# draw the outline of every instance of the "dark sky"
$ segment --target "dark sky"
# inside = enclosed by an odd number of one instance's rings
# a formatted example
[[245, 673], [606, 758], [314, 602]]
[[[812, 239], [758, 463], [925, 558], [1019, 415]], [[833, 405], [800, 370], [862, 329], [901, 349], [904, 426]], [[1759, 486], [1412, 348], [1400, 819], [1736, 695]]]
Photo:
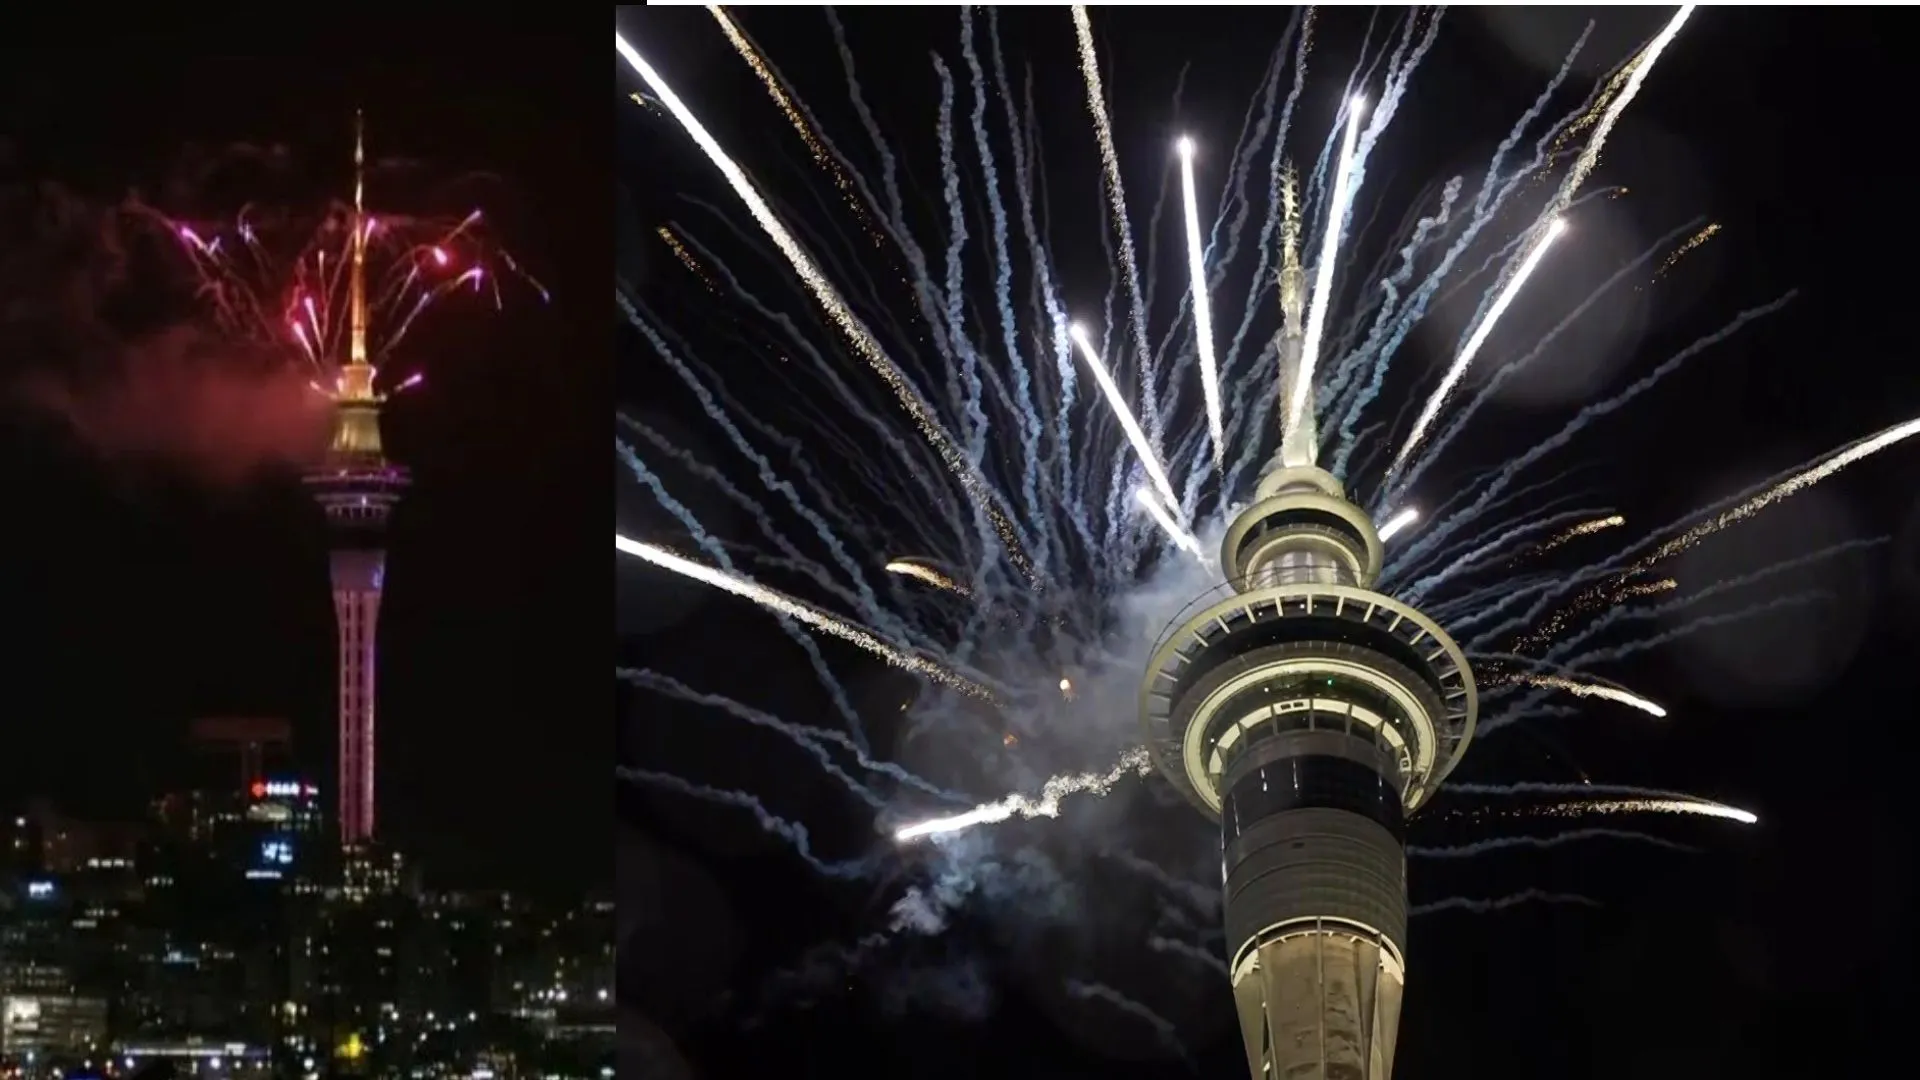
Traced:
[[[146, 264], [105, 287], [84, 225], [57, 231], [50, 204], [94, 209], [136, 187], [155, 199], [188, 158], [217, 159], [235, 144], [287, 147], [292, 192], [349, 195], [352, 109], [367, 109], [371, 158], [411, 158], [417, 166], [383, 193], [407, 211], [463, 214], [474, 203], [432, 205], [444, 183], [477, 171], [495, 175], [482, 198], [504, 245], [553, 291], [552, 304], [510, 287], [504, 314], [470, 302], [442, 311], [403, 356], [429, 383], [387, 411], [389, 452], [413, 472], [414, 486], [393, 521], [381, 643], [379, 807], [383, 834], [420, 855], [440, 882], [581, 886], [606, 878], [604, 753], [594, 736], [604, 708], [604, 673], [579, 644], [605, 604], [602, 572], [577, 561], [585, 533], [598, 531], [605, 468], [599, 449], [604, 300], [590, 278], [605, 261], [601, 227], [580, 197], [602, 175], [596, 141], [604, 120], [584, 113], [583, 36], [463, 16], [462, 20], [383, 19], [376, 29], [324, 20], [268, 32], [262, 27], [163, 35], [126, 48], [37, 47], [0, 63], [0, 144], [7, 145], [10, 413], [0, 463], [13, 503], [1, 589], [14, 622], [0, 795], [46, 795], [80, 815], [133, 817], [154, 792], [181, 781], [187, 722], [200, 715], [282, 715], [294, 721], [304, 766], [332, 792], [333, 635], [320, 517], [285, 468], [247, 473], [182, 464], [138, 443], [111, 454], [24, 401], [26, 381], [85, 373], [89, 395], [117, 395], [143, 426], [177, 441], [185, 429], [217, 451], [247, 420], [184, 391], [181, 418], [145, 389], [177, 368], [138, 341], [194, 311], [165, 300], [166, 275]], [[99, 344], [103, 325], [134, 310], [142, 322], [127, 348]], [[199, 210], [238, 210], [238, 191], [181, 191]], [[201, 372], [212, 383], [233, 366], [210, 356]]]
[[[1750, 599], [1820, 590], [1826, 601], [1696, 636], [1604, 671], [1667, 705], [1667, 721], [1601, 706], [1474, 746], [1459, 779], [1616, 782], [1688, 790], [1755, 810], [1758, 827], [1664, 817], [1595, 820], [1700, 848], [1694, 855], [1608, 840], [1463, 860], [1414, 860], [1413, 901], [1502, 896], [1530, 888], [1586, 895], [1599, 907], [1526, 904], [1492, 915], [1437, 914], [1415, 920], [1396, 1077], [1663, 1077], [1853, 1069], [1892, 1051], [1914, 895], [1904, 755], [1920, 645], [1920, 445], [1906, 445], [1788, 501], [1673, 562], [1682, 584], [1706, 584], [1847, 540], [1894, 539], [1762, 584]], [[1484, 414], [1429, 484], [1466, 480], [1552, 432], [1576, 406], [1611, 393], [1742, 311], [1798, 288], [1796, 299], [1581, 439], [1559, 460], [1644, 528], [1920, 412], [1920, 368], [1911, 361], [1905, 257], [1916, 237], [1895, 131], [1912, 104], [1894, 58], [1895, 24], [1860, 11], [1822, 15], [1700, 9], [1618, 127], [1594, 181], [1631, 192], [1577, 215], [1562, 282], [1547, 274], [1529, 298], [1562, 313], [1655, 237], [1699, 214], [1725, 231], [1571, 336], [1519, 395]], [[882, 946], [863, 964], [814, 963], [812, 976], [769, 989], [765, 981], [887, 927], [889, 905], [932, 864], [885, 854], [867, 816], [801, 757], [731, 718], [635, 692], [623, 699], [623, 760], [763, 797], [837, 859], [881, 851], [876, 871], [855, 882], [824, 882], [742, 811], [630, 786], [622, 791], [622, 906], [630, 1018], [657, 1055], [674, 1045], [688, 1075], [719, 1078], [774, 1059], [800, 1074], [1015, 1077], [1245, 1075], [1222, 981], [1203, 967], [1140, 948], [1167, 896], [1072, 849], [1067, 826], [1009, 826], [988, 842], [1002, 860], [1034, 848], [1083, 880], [1070, 928], [1032, 935], [1030, 914], [985, 900], [964, 907], [945, 935]], [[1144, 236], [1162, 150], [1177, 132], [1229, 146], [1287, 13], [1247, 8], [1094, 13], [1136, 233]], [[1457, 171], [1477, 181], [1489, 153], [1559, 64], [1584, 12], [1453, 11], [1371, 166], [1363, 201], [1408, 196]], [[702, 292], [649, 233], [670, 220], [722, 246], [736, 267], [768, 262], [763, 241], [732, 193], [671, 121], [623, 105], [618, 130], [622, 273], [676, 331], [755, 317]], [[761, 614], [630, 564], [616, 564], [622, 658], [803, 722], [833, 723], [801, 655]], [[797, 139], [703, 11], [626, 11], [618, 22], [808, 238], [854, 227]], [[1003, 15], [1009, 58], [1036, 66], [1050, 204], [1061, 225], [1052, 251], [1070, 302], [1096, 305], [1106, 280], [1097, 234], [1101, 189], [1064, 10]], [[965, 79], [954, 12], [846, 12], [865, 93], [901, 161], [909, 212], [924, 221], [939, 205], [932, 51]], [[862, 168], [873, 168], [823, 20], [810, 10], [740, 12], [741, 22]], [[622, 406], [717, 461], [725, 443], [636, 335], [627, 334], [617, 364]], [[1214, 842], [1187, 809], [1155, 798], [1152, 783], [1113, 796], [1097, 815], [1166, 866], [1207, 866]], [[1297, 129], [1316, 150], [1366, 25], [1352, 12], [1326, 18]], [[1602, 12], [1559, 113], [1658, 28], [1664, 10]], [[764, 361], [718, 344], [705, 357], [751, 412], [798, 428], [816, 422], [761, 376]], [[1158, 1049], [1148, 1027], [1062, 988], [1099, 977], [1172, 1019], [1192, 1055], [1191, 1068]], [[825, 650], [874, 724], [912, 692], [902, 679], [834, 646]], [[629, 479], [615, 487], [621, 528], [690, 551], [686, 534]], [[972, 970], [993, 1000], [983, 1019], [964, 1019], [907, 991]], [[1519, 828], [1433, 816], [1415, 825], [1415, 844], [1464, 844]], [[756, 532], [701, 484], [670, 473], [723, 539], [748, 542]], [[823, 474], [858, 491], [845, 446], [805, 450]], [[768, 269], [747, 282], [797, 313], [807, 304]], [[1168, 212], [1158, 265], [1177, 268], [1178, 216]], [[1180, 114], [1169, 109], [1181, 65], [1190, 65]], [[620, 66], [616, 102], [640, 84]], [[696, 198], [739, 225], [734, 236]]]

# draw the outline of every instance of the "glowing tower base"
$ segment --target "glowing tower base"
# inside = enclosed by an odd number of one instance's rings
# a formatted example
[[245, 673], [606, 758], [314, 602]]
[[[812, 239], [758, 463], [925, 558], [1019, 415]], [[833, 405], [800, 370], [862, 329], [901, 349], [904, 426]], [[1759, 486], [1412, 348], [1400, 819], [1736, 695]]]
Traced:
[[1375, 529], [1328, 472], [1306, 466], [1277, 468], [1262, 479], [1256, 500], [1228, 528], [1220, 558], [1229, 587], [1197, 604], [1155, 651], [1141, 691], [1142, 722], [1158, 769], [1198, 808], [1221, 821], [1225, 917], [1230, 976], [1252, 1080], [1387, 1080], [1391, 1072], [1404, 982], [1407, 911], [1404, 846], [1406, 817], [1432, 794], [1471, 739], [1477, 706], [1472, 675], [1458, 646], [1424, 614], [1372, 590], [1383, 554]]
[[[372, 838], [375, 826], [376, 766], [376, 631], [384, 581], [385, 531], [389, 515], [408, 484], [406, 471], [385, 461], [378, 429], [379, 402], [368, 385], [365, 394], [337, 398], [331, 443], [324, 463], [303, 478], [327, 517], [332, 550], [330, 572], [338, 635], [338, 817], [340, 841], [347, 845], [363, 844]], [[362, 375], [348, 367], [342, 383], [358, 389]], [[363, 377], [370, 385], [371, 371]]]

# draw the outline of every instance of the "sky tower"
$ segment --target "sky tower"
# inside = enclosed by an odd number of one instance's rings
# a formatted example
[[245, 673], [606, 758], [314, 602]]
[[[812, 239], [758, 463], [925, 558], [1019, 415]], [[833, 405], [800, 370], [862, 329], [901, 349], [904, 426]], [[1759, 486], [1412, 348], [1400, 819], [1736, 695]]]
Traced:
[[[1408, 912], [1404, 847], [1406, 818], [1428, 799], [1462, 755], [1473, 733], [1478, 700], [1469, 666], [1457, 643], [1418, 610], [1371, 590], [1382, 566], [1383, 544], [1367, 515], [1347, 499], [1340, 481], [1312, 461], [1314, 432], [1286, 430], [1282, 450], [1225, 534], [1219, 559], [1227, 583], [1217, 603], [1203, 598], [1155, 649], [1140, 692], [1142, 723], [1157, 769], [1198, 808], [1221, 821], [1224, 911], [1230, 980], [1253, 1080], [1387, 1080], [1391, 1072], [1404, 980]], [[1280, 342], [1282, 400], [1300, 372], [1305, 281], [1297, 253], [1297, 206], [1289, 173], [1280, 292], [1284, 321]]]
[[349, 245], [349, 320], [348, 356], [338, 369], [329, 444], [323, 460], [303, 477], [326, 516], [330, 540], [330, 572], [338, 638], [338, 806], [341, 843], [360, 844], [372, 838], [375, 822], [376, 729], [375, 721], [376, 629], [384, 578], [385, 530], [389, 514], [409, 483], [406, 471], [386, 460], [379, 430], [380, 408], [386, 397], [374, 391], [375, 370], [369, 361], [366, 251], [370, 222], [364, 211], [364, 121], [356, 112], [354, 197]]

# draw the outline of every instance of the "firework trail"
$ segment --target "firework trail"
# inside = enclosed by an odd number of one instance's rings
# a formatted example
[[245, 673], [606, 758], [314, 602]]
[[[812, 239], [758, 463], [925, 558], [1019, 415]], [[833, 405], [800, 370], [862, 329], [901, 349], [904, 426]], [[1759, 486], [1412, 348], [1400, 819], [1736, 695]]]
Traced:
[[[311, 214], [251, 205], [226, 222], [187, 221], [138, 203], [129, 208], [140, 219], [158, 223], [173, 240], [195, 278], [197, 291], [226, 336], [263, 345], [273, 355], [296, 355], [307, 370], [314, 390], [330, 397], [338, 391], [339, 368], [352, 354], [352, 263], [356, 248], [362, 253], [365, 285], [365, 359], [377, 369], [390, 370], [401, 346], [423, 317], [457, 294], [478, 294], [498, 307], [504, 303], [501, 279], [519, 279], [546, 301], [547, 291], [486, 235], [484, 214], [476, 209], [457, 219], [444, 220], [365, 210], [339, 202]], [[419, 373], [385, 381], [393, 393], [420, 384]]]
[[1193, 170], [1194, 144], [1183, 136], [1178, 145], [1181, 167], [1183, 203], [1195, 338], [1199, 354], [1199, 368], [1215, 469], [1225, 472], [1225, 442], [1217, 363], [1214, 353], [1210, 307]]
[[1535, 243], [1445, 373], [1440, 384], [1429, 397], [1406, 440], [1389, 467], [1389, 474], [1397, 473], [1418, 446], [1450, 394], [1487, 339], [1498, 320], [1511, 304], [1520, 289], [1536, 270], [1552, 244], [1565, 230], [1565, 219], [1555, 218]]
[[655, 71], [624, 39], [616, 35], [616, 51], [649, 84], [662, 104], [715, 165], [834, 322], [878, 375], [887, 383], [901, 405], [945, 463], [991, 519], [1015, 562], [1025, 562], [1010, 524], [994, 504], [992, 493], [958, 450], [945, 428], [939, 424], [915, 387], [886, 355], [877, 341], [782, 224], [744, 174]]
[[[1395, 109], [1425, 104], [1408, 90], [1439, 20], [1408, 16], [1390, 45], [1369, 44], [1346, 84], [1339, 116], [1306, 120], [1312, 145], [1298, 145], [1312, 23], [1303, 17], [1276, 48], [1233, 146], [1205, 156], [1225, 172], [1211, 222], [1201, 216], [1191, 151], [1165, 170], [1146, 235], [1136, 238], [1087, 9], [1073, 9], [1076, 58], [1101, 163], [1098, 199], [1075, 198], [1049, 169], [1030, 65], [1024, 84], [1002, 51], [997, 12], [959, 14], [958, 46], [929, 62], [937, 177], [924, 201], [871, 109], [837, 18], [829, 14], [852, 108], [880, 168], [862, 174], [729, 16], [716, 16], [830, 185], [888, 244], [881, 266], [844, 222], [781, 221], [689, 109], [624, 39], [615, 46], [670, 118], [720, 170], [750, 213], [673, 226], [702, 283], [658, 304], [622, 285], [617, 300], [656, 361], [670, 368], [766, 488], [764, 506], [683, 448], [652, 437], [625, 469], [666, 505], [653, 454], [745, 512], [771, 549], [734, 556], [786, 592], [632, 539], [616, 547], [855, 644], [927, 680], [888, 739], [897, 762], [849, 737], [631, 668], [616, 677], [796, 745], [831, 786], [852, 793], [891, 842], [858, 863], [822, 862], [805, 833], [749, 794], [634, 770], [625, 780], [750, 814], [824, 876], [941, 893], [941, 913], [964, 903], [1033, 907], [1036, 895], [987, 891], [994, 858], [1021, 858], [1065, 889], [1051, 850], [1065, 847], [1131, 872], [1156, 897], [1155, 950], [1217, 965], [1203, 929], [1218, 906], [1217, 886], [1130, 852], [1124, 831], [1068, 837], [1065, 827], [996, 836], [991, 823], [1056, 817], [1075, 794], [1095, 799], [1151, 769], [1130, 723], [1152, 637], [1220, 580], [1207, 555], [1276, 448], [1310, 462], [1321, 450], [1391, 539], [1380, 587], [1426, 607], [1482, 666], [1481, 740], [1528, 719], [1575, 716], [1602, 700], [1659, 714], [1659, 706], [1591, 673], [1596, 666], [1717, 624], [1820, 598], [1809, 592], [1760, 599], [1731, 613], [1703, 615], [1687, 606], [1795, 563], [1658, 602], [1675, 582], [1645, 574], [1658, 561], [1920, 431], [1920, 420], [1886, 430], [1730, 499], [1596, 551], [1627, 529], [1608, 501], [1573, 489], [1563, 451], [1595, 421], [1622, 410], [1687, 361], [1788, 302], [1759, 305], [1575, 413], [1559, 431], [1413, 509], [1402, 503], [1502, 383], [1613, 295], [1713, 234], [1689, 222], [1629, 261], [1453, 411], [1445, 403], [1527, 280], [1584, 257], [1579, 244], [1546, 249], [1555, 225], [1618, 189], [1582, 192], [1609, 136], [1691, 8], [1565, 117], [1547, 115], [1572, 76], [1584, 33], [1481, 170], [1441, 179], [1383, 242], [1352, 195]], [[1555, 825], [1553, 836], [1505, 836], [1409, 852], [1430, 859], [1489, 857], [1604, 839], [1676, 847], [1654, 835], [1573, 823], [1592, 816], [1683, 815], [1754, 824], [1750, 812], [1655, 788], [1451, 782], [1449, 820]], [[1441, 385], [1426, 399], [1380, 401], [1386, 372], [1430, 311], [1458, 303], [1468, 315]], [[1106, 281], [1067, 280], [1052, 239], [1076, 225], [1096, 231], [1107, 257]], [[1531, 889], [1498, 899], [1448, 899], [1415, 910], [1489, 912], [1526, 902], [1593, 904], [1593, 899]], [[945, 914], [830, 950], [837, 963], [868, 963], [887, 941], [942, 932]], [[1137, 1016], [1173, 1044], [1171, 1028], [1119, 988], [1071, 979], [1072, 992]], [[755, 292], [721, 247], [798, 276], [788, 292]], [[1064, 290], [1105, 287], [1101, 341], [1074, 324]], [[726, 391], [721, 371], [763, 373], [781, 407], [758, 410]], [[1185, 245], [1163, 270], [1152, 223], [1175, 197]], [[724, 363], [666, 327], [708, 317]], [[1155, 290], [1155, 273], [1178, 269], [1188, 288]], [[1272, 296], [1290, 286], [1300, 304], [1276, 319]], [[814, 668], [836, 701], [846, 695], [832, 670]], [[1380, 86], [1370, 114], [1350, 93]], [[903, 407], [930, 454], [897, 419]]]
[[992, 694], [987, 689], [944, 667], [889, 644], [865, 630], [740, 577], [728, 575], [684, 558], [657, 546], [630, 540], [616, 534], [615, 550], [634, 556], [655, 566], [730, 593], [860, 647], [892, 664], [966, 693], [991, 700]]
[[1665, 276], [1682, 258], [1702, 245], [1720, 232], [1723, 227], [1718, 223], [1710, 223], [1691, 236], [1662, 262], [1653, 275], [1655, 283]]
[[1625, 689], [1598, 683], [1578, 681], [1563, 676], [1530, 674], [1506, 675], [1506, 681], [1541, 688], [1562, 690], [1575, 696], [1616, 702], [1639, 710], [1657, 718], [1665, 718], [1668, 714], [1665, 708], [1639, 695]]
[[1079, 54], [1080, 67], [1086, 87], [1088, 106], [1098, 140], [1115, 233], [1119, 243], [1118, 258], [1123, 272], [1128, 304], [1128, 326], [1136, 353], [1145, 418], [1155, 446], [1162, 442], [1156, 380], [1147, 344], [1146, 314], [1131, 225], [1127, 212], [1126, 197], [1102, 87], [1088, 9], [1080, 4], [1071, 8]]
[[1013, 818], [1058, 817], [1062, 799], [1071, 794], [1105, 795], [1119, 782], [1129, 776], [1146, 776], [1153, 770], [1150, 757], [1144, 747], [1127, 752], [1113, 768], [1103, 773], [1084, 773], [1057, 776], [1047, 781], [1039, 798], [1031, 799], [1017, 795], [977, 807], [965, 813], [918, 822], [894, 830], [895, 840], [906, 841], [968, 829], [978, 825], [998, 823]]
[[913, 578], [935, 588], [954, 593], [963, 597], [971, 595], [968, 589], [948, 576], [918, 560], [906, 559], [897, 559], [889, 562], [884, 568], [888, 572]]

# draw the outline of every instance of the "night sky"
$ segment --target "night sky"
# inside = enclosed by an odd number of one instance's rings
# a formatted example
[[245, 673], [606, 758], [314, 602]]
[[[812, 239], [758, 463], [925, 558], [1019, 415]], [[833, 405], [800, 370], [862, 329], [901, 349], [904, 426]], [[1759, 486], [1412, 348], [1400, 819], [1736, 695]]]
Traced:
[[[1598, 907], [1542, 903], [1414, 920], [1396, 1077], [1639, 1077], [1848, 1072], [1893, 1051], [1914, 900], [1906, 748], [1920, 680], [1920, 443], [1861, 464], [1676, 559], [1668, 569], [1687, 586], [1719, 581], [1841, 542], [1892, 538], [1753, 585], [1746, 602], [1817, 590], [1825, 599], [1692, 636], [1601, 670], [1667, 706], [1666, 721], [1600, 703], [1475, 744], [1456, 779], [1614, 782], [1684, 790], [1754, 810], [1758, 826], [1672, 817], [1617, 817], [1580, 823], [1640, 831], [1698, 851], [1610, 840], [1410, 864], [1413, 902], [1506, 896], [1531, 888], [1590, 897]], [[1472, 478], [1556, 431], [1576, 407], [1614, 392], [1743, 311], [1799, 289], [1790, 304], [1709, 351], [1555, 458], [1567, 477], [1646, 529], [1920, 412], [1910, 321], [1911, 184], [1898, 137], [1912, 98], [1894, 59], [1895, 24], [1868, 14], [1702, 9], [1681, 33], [1616, 131], [1591, 185], [1631, 189], [1575, 213], [1560, 272], [1535, 279], [1486, 362], [1511, 358], [1655, 238], [1699, 215], [1724, 230], [1653, 281], [1658, 256], [1468, 432], [1423, 487]], [[1029, 914], [983, 898], [941, 935], [886, 945], [851, 967], [812, 949], [885, 930], [892, 902], [931, 873], [929, 858], [887, 855], [866, 814], [799, 752], [727, 716], [631, 691], [620, 694], [622, 760], [762, 797], [832, 859], [883, 853], [870, 877], [824, 882], [746, 812], [629, 784], [620, 791], [623, 978], [631, 1051], [650, 1048], [655, 1076], [729, 1077], [772, 1062], [797, 1075], [1072, 1077], [1245, 1075], [1223, 979], [1203, 965], [1142, 947], [1170, 893], [1079, 850], [1117, 838], [1169, 868], [1208, 866], [1211, 828], [1149, 780], [1053, 823], [1003, 826], [987, 844], [1003, 860], [1034, 849], [1082, 881], [1072, 918], [1031, 936]], [[798, 429], [818, 421], [756, 375], [767, 361], [701, 336], [700, 325], [755, 317], [703, 291], [650, 233], [668, 221], [709, 239], [787, 311], [806, 310], [738, 200], [675, 124], [624, 101], [641, 83], [617, 63], [620, 272], [759, 417]], [[1202, 146], [1204, 220], [1218, 198], [1221, 161], [1288, 16], [1282, 9], [1095, 10], [1095, 26], [1136, 233], [1143, 238], [1171, 138], [1190, 132]], [[1472, 184], [1581, 30], [1583, 11], [1454, 10], [1371, 163], [1361, 208], [1409, 199], [1458, 171]], [[802, 653], [760, 611], [616, 559], [620, 658], [803, 723], [834, 723]], [[617, 22], [807, 237], [854, 229], [827, 180], [706, 13], [626, 10]], [[1013, 65], [1035, 64], [1057, 269], [1070, 302], [1097, 306], [1104, 286], [1100, 179], [1065, 10], [1005, 12], [1000, 27]], [[900, 159], [910, 215], [940, 220], [932, 51], [966, 82], [953, 11], [845, 13], [865, 95]], [[876, 158], [851, 109], [831, 36], [817, 10], [742, 10], [740, 21], [863, 170]], [[615, 376], [622, 406], [710, 458], [743, 486], [755, 482], [637, 334], [621, 335]], [[1326, 13], [1295, 132], [1316, 153], [1367, 25], [1358, 12]], [[1668, 9], [1605, 11], [1551, 116], [1560, 114], [1658, 28]], [[848, 649], [824, 647], [875, 732], [913, 691], [911, 682]], [[1483, 803], [1443, 795], [1411, 841], [1433, 847], [1552, 827], [1460, 818]], [[1191, 1058], [1173, 1057], [1142, 1022], [1064, 990], [1070, 980], [1103, 980], [1172, 1021]], [[628, 534], [692, 552], [686, 532], [624, 476], [615, 515]], [[682, 472], [663, 471], [723, 540], [755, 541], [753, 524]], [[1163, 294], [1183, 289], [1176, 181], [1159, 233]], [[840, 446], [805, 450], [822, 475], [859, 490]], [[973, 975], [971, 1011], [928, 988]], [[1432, 339], [1415, 337], [1407, 363], [1443, 363]], [[878, 522], [911, 509], [863, 506]], [[843, 347], [848, 380], [868, 375]]]
[[[261, 424], [218, 388], [244, 366], [194, 335], [198, 316], [163, 263], [103, 245], [98, 212], [131, 190], [199, 212], [233, 214], [244, 199], [350, 197], [353, 108], [366, 109], [374, 207], [456, 216], [483, 205], [505, 247], [553, 292], [553, 303], [509, 286], [505, 312], [458, 297], [400, 355], [427, 383], [387, 409], [389, 455], [413, 471], [414, 486], [393, 520], [381, 638], [379, 806], [381, 834], [425, 861], [430, 882], [575, 890], [605, 879], [604, 673], [585, 641], [606, 603], [599, 562], [580, 563], [586, 532], [598, 533], [605, 470], [594, 432], [604, 417], [602, 230], [579, 197], [603, 172], [579, 61], [584, 38], [465, 18], [453, 37], [445, 20], [387, 19], [376, 29], [324, 21], [265, 34], [260, 26], [149, 38], [141, 48], [45, 47], [0, 64], [0, 168], [5, 169], [7, 426], [0, 463], [12, 508], [1, 589], [13, 622], [0, 796], [42, 796], [77, 816], [133, 820], [151, 796], [183, 781], [187, 727], [194, 716], [285, 716], [294, 722], [302, 767], [333, 793], [334, 632], [320, 517], [283, 461], [259, 461], [236, 435]], [[279, 187], [178, 183], [192, 162], [222, 162], [240, 145], [286, 148]], [[65, 384], [115, 421], [84, 435], [29, 390]], [[179, 354], [153, 344], [176, 332], [205, 345]]]

